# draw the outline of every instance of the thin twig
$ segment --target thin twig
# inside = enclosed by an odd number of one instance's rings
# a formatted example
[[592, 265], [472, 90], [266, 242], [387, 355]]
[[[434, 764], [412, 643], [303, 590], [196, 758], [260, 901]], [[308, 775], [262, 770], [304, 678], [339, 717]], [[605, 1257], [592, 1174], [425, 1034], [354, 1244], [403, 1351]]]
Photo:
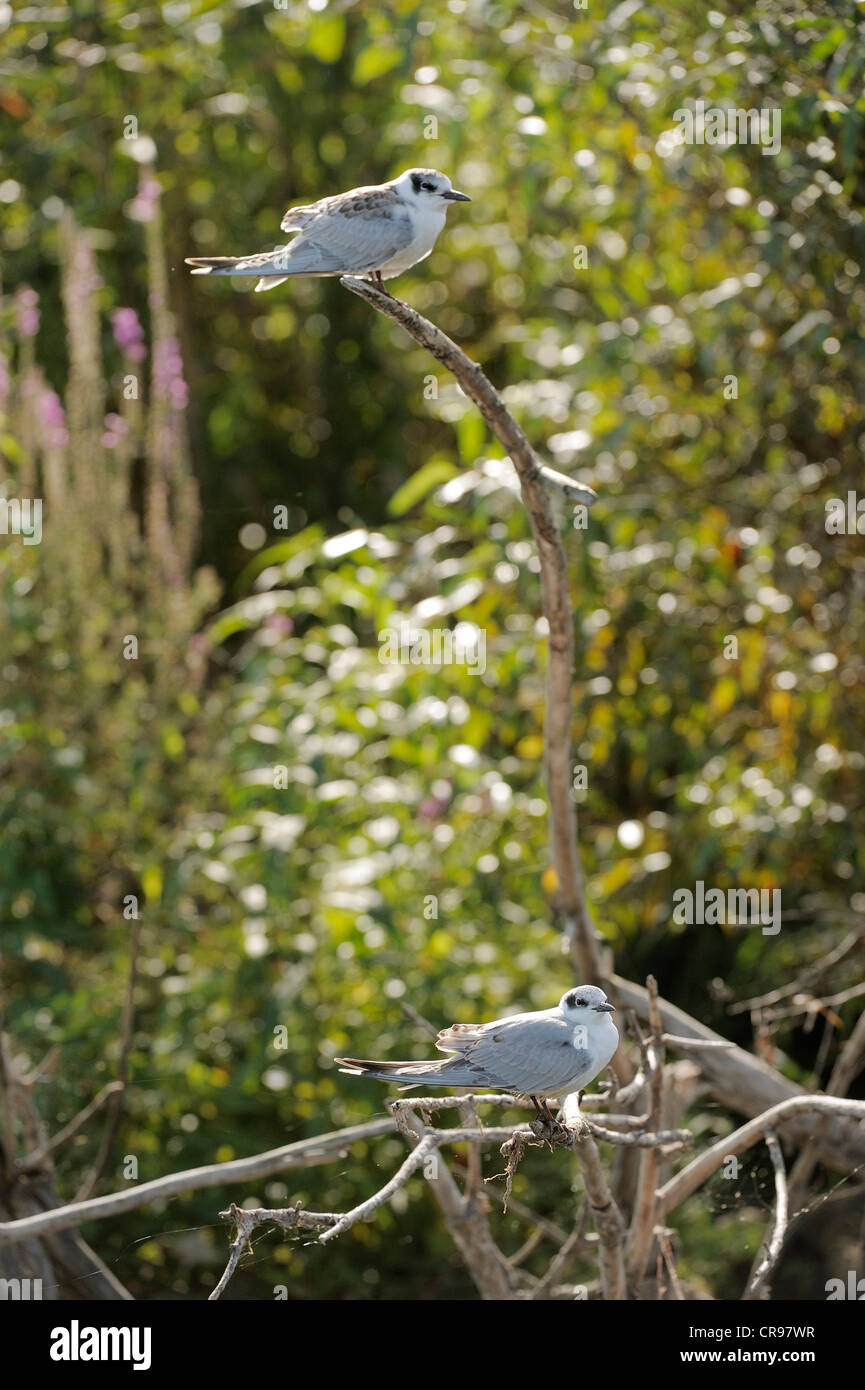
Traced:
[[336, 1223], [339, 1219], [338, 1215], [330, 1213], [317, 1213], [302, 1211], [299, 1201], [294, 1208], [272, 1210], [259, 1208], [240, 1208], [232, 1203], [228, 1209], [219, 1213], [220, 1219], [232, 1222], [236, 1230], [235, 1238], [231, 1245], [228, 1262], [219, 1281], [208, 1297], [208, 1301], [217, 1301], [231, 1280], [245, 1246], [251, 1250], [251, 1235], [258, 1226], [265, 1224], [273, 1224], [286, 1230], [318, 1230]]
[[679, 1280], [670, 1239], [670, 1233], [668, 1229], [663, 1227], [656, 1227], [654, 1234], [658, 1245], [659, 1255], [663, 1257], [663, 1261], [669, 1274], [676, 1299], [680, 1301], [685, 1301], [685, 1296]]
[[128, 1079], [129, 1061], [134, 1032], [135, 1008], [134, 996], [137, 980], [140, 943], [140, 918], [132, 921], [129, 971], [125, 996], [117, 1070], [118, 1086], [109, 1098], [109, 1108], [105, 1126], [97, 1154], [89, 1171], [76, 1194], [75, 1201], [82, 1202], [89, 1198], [101, 1178], [110, 1157], [114, 1141], [120, 1124]]
[[116, 1193], [108, 1194], [80, 1203], [72, 1203], [9, 1222], [0, 1222], [0, 1245], [79, 1225], [86, 1221], [105, 1219], [183, 1193], [258, 1179], [273, 1174], [335, 1161], [345, 1156], [353, 1143], [393, 1132], [396, 1125], [391, 1116], [287, 1145], [249, 1157], [182, 1171]]
[[401, 1000], [400, 1006], [404, 1014], [423, 1031], [437, 1040], [439, 1030], [431, 1022], [417, 1012], [411, 1004]]
[[542, 465], [529, 441], [484, 373], [447, 335], [405, 303], [354, 277], [342, 277], [339, 283], [401, 326], [420, 345], [451, 372], [466, 395], [473, 401], [515, 466], [537, 548], [540, 565], [543, 609], [548, 625], [548, 649], [544, 761], [549, 804], [552, 859], [557, 881], [557, 897], [575, 967], [584, 982], [598, 982], [602, 975], [602, 956], [587, 901], [577, 846], [577, 821], [571, 783], [570, 729], [572, 720], [573, 622], [566, 556], [548, 490], [550, 484], [586, 506], [596, 499], [593, 491]]
[[773, 1226], [754, 1268], [746, 1291], [743, 1296], [744, 1300], [768, 1300], [770, 1296], [770, 1281], [781, 1254], [788, 1221], [788, 1196], [785, 1166], [780, 1144], [773, 1128], [767, 1124], [764, 1131], [764, 1136], [772, 1161], [774, 1170], [776, 1198]]
[[[717, 1102], [739, 1114], [758, 1117], [785, 1101], [807, 1099], [810, 1094], [762, 1060], [735, 1046], [722, 1049], [704, 1049], [695, 1057]], [[795, 1107], [784, 1133], [801, 1146], [812, 1145], [819, 1160], [832, 1170], [850, 1171], [865, 1163], [865, 1129], [855, 1124], [846, 1112], [834, 1111], [828, 1119], [825, 1134], [820, 1134], [815, 1111]], [[659, 1003], [663, 1024], [669, 1035], [718, 1041], [718, 1035], [694, 1018], [661, 997]], [[641, 1018], [648, 1018], [648, 995], [643, 987], [618, 975], [610, 975], [607, 989], [617, 1005], [634, 1008]], [[677, 1051], [680, 1044], [671, 1044]]]
[[[641, 1285], [650, 1256], [656, 1222], [656, 1193], [660, 1163], [656, 1145], [652, 1144], [646, 1147], [641, 1159], [634, 1210], [628, 1235], [626, 1268], [630, 1284], [637, 1290]], [[661, 1123], [662, 1111], [664, 1047], [659, 1007], [657, 980], [650, 974], [647, 981], [651, 1033], [644, 1060], [649, 1079], [649, 1101], [648, 1126], [651, 1131], [658, 1131]]]
[[803, 1115], [825, 1115], [830, 1118], [846, 1117], [865, 1125], [865, 1102], [832, 1097], [803, 1095], [790, 1098], [775, 1106], [750, 1121], [732, 1134], [719, 1140], [666, 1183], [658, 1192], [658, 1208], [660, 1216], [665, 1216], [701, 1186], [728, 1157], [740, 1154], [765, 1135], [767, 1129], [777, 1129]]
[[554, 1256], [546, 1272], [531, 1294], [532, 1300], [544, 1299], [564, 1274], [571, 1263], [585, 1246], [585, 1222], [588, 1206], [588, 1202], [582, 1207], [581, 1218], [568, 1238]]
[[847, 935], [834, 949], [818, 959], [813, 965], [804, 971], [792, 982], [763, 995], [740, 1001], [730, 1006], [728, 1011], [731, 1015], [753, 1010], [777, 1003], [793, 994], [803, 991], [825, 975], [828, 970], [850, 953], [863, 938], [863, 933], [861, 927]]
[[122, 1083], [117, 1079], [107, 1083], [87, 1105], [53, 1137], [21, 1160], [18, 1166], [19, 1171], [24, 1172], [40, 1167], [48, 1156], [62, 1148], [78, 1133], [85, 1128], [90, 1120], [122, 1087]]
[[363, 1220], [392, 1198], [395, 1192], [402, 1188], [416, 1171], [424, 1165], [428, 1157], [436, 1151], [440, 1142], [437, 1134], [427, 1133], [408, 1156], [397, 1172], [379, 1191], [344, 1215], [318, 1238], [322, 1244], [338, 1237], [359, 1221]]

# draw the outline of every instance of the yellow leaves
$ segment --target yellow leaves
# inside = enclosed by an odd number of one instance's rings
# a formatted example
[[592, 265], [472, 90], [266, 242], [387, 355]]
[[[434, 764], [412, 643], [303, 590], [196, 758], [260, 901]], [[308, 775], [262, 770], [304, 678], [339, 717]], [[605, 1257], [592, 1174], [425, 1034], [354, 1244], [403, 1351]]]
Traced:
[[175, 726], [169, 725], [163, 730], [162, 739], [163, 748], [167, 756], [173, 759], [181, 758], [185, 750], [185, 740], [179, 731]]
[[610, 895], [629, 882], [633, 868], [633, 863], [629, 860], [620, 860], [611, 866], [609, 870], [602, 874], [598, 882], [601, 893], [605, 896]]
[[210, 1084], [215, 1087], [224, 1087], [230, 1082], [230, 1074], [225, 1068], [219, 1067], [214, 1067], [210, 1069], [209, 1078]]
[[726, 675], [719, 680], [715, 686], [710, 697], [709, 706], [711, 713], [716, 716], [726, 713], [733, 705], [740, 693], [740, 684], [732, 675]]
[[313, 56], [326, 63], [334, 63], [341, 55], [344, 47], [346, 26], [344, 16], [336, 14], [316, 19], [311, 23], [304, 45]]
[[216, 1162], [221, 1163], [231, 1162], [235, 1156], [235, 1148], [229, 1144], [222, 1144], [217, 1149], [215, 1155]]
[[539, 734], [532, 734], [526, 736], [519, 741], [516, 748], [517, 755], [528, 760], [537, 761], [543, 757], [544, 747], [543, 737]]
[[161, 897], [163, 882], [162, 870], [159, 865], [151, 864], [144, 868], [141, 877], [141, 881], [145, 899], [150, 903], [157, 903]]
[[548, 865], [543, 872], [541, 879], [541, 885], [544, 891], [548, 896], [552, 897], [558, 889], [559, 883], [558, 877], [555, 869], [552, 865]]
[[748, 694], [754, 693], [759, 687], [762, 678], [765, 652], [765, 642], [760, 632], [752, 631], [740, 634], [740, 655], [739, 676], [743, 693]]
[[717, 543], [726, 533], [729, 528], [729, 518], [726, 512], [716, 506], [708, 506], [702, 514], [697, 530], [697, 538], [700, 544], [706, 544]]
[[139, 1259], [149, 1264], [156, 1265], [164, 1265], [165, 1257], [162, 1247], [154, 1240], [144, 1242], [138, 1246], [137, 1253]]
[[392, 69], [400, 60], [401, 55], [399, 49], [386, 47], [382, 42], [364, 49], [359, 55], [355, 63], [351, 81], [358, 85], [363, 85], [383, 75]]
[[447, 958], [455, 948], [456, 943], [450, 932], [440, 928], [433, 932], [427, 943], [427, 949], [433, 956], [443, 959]]
[[785, 724], [789, 722], [792, 714], [792, 697], [789, 691], [776, 689], [771, 691], [769, 698], [769, 709], [772, 720], [777, 724]]

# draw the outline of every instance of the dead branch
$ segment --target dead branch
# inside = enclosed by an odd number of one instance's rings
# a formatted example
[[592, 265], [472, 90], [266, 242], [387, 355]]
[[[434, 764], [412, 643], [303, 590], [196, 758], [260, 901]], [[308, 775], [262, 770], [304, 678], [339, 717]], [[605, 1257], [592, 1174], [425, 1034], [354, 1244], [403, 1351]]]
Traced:
[[858, 1130], [865, 1132], [865, 1101], [853, 1101], [835, 1097], [802, 1095], [789, 1098], [765, 1111], [733, 1133], [719, 1140], [666, 1183], [658, 1192], [658, 1211], [664, 1217], [702, 1185], [727, 1157], [742, 1153], [766, 1133], [767, 1129], [776, 1129], [784, 1126], [792, 1132], [791, 1120], [806, 1114], [824, 1115], [835, 1121], [843, 1117], [858, 1124]]
[[251, 1235], [259, 1225], [272, 1224], [289, 1231], [306, 1230], [318, 1230], [338, 1222], [339, 1216], [329, 1213], [315, 1213], [302, 1210], [299, 1202], [295, 1207], [286, 1209], [239, 1208], [233, 1202], [228, 1209], [219, 1213], [220, 1219], [232, 1222], [235, 1227], [235, 1238], [231, 1245], [228, 1263], [218, 1283], [208, 1297], [208, 1301], [218, 1301], [230, 1281], [245, 1247], [251, 1249]]
[[190, 1191], [222, 1186], [228, 1183], [258, 1179], [272, 1174], [334, 1161], [345, 1155], [353, 1143], [393, 1132], [395, 1125], [393, 1119], [388, 1117], [290, 1144], [249, 1157], [182, 1171], [118, 1192], [80, 1202], [67, 1204], [14, 1221], [0, 1222], [0, 1245], [79, 1225], [86, 1221], [103, 1219]]
[[62, 1148], [86, 1126], [90, 1120], [118, 1091], [122, 1090], [122, 1083], [117, 1079], [106, 1084], [85, 1107], [55, 1135], [22, 1159], [18, 1165], [18, 1171], [25, 1172], [41, 1167], [49, 1156]]
[[[605, 1301], [623, 1301], [627, 1298], [624, 1256], [625, 1223], [606, 1178], [595, 1141], [590, 1134], [573, 1143], [573, 1151], [581, 1171], [584, 1187], [598, 1236], [600, 1276]], [[571, 1103], [577, 1097], [568, 1097], [565, 1106], [566, 1119], [570, 1119]]]
[[[486, 1217], [486, 1202], [482, 1189], [467, 1196], [461, 1194], [447, 1165], [439, 1153], [437, 1175], [429, 1187], [447, 1225], [451, 1236], [480, 1295], [486, 1301], [512, 1301], [518, 1297], [517, 1272], [511, 1269], [506, 1258], [492, 1237]], [[403, 1118], [414, 1139], [423, 1138], [423, 1124], [410, 1112], [406, 1112]]]
[[[639, 1289], [649, 1259], [656, 1222], [656, 1190], [658, 1182], [659, 1158], [656, 1145], [650, 1145], [642, 1155], [633, 1215], [628, 1235], [626, 1268], [629, 1281], [633, 1288]], [[647, 988], [651, 1031], [650, 1038], [644, 1049], [644, 1066], [649, 1079], [649, 1097], [648, 1128], [656, 1132], [661, 1125], [662, 1109], [664, 1049], [656, 979], [650, 975], [647, 980]]]
[[[734, 1045], [723, 1049], [706, 1049], [691, 1055], [698, 1062], [716, 1100], [736, 1113], [758, 1117], [787, 1101], [809, 1098], [809, 1094], [765, 1062]], [[865, 1164], [865, 1130], [850, 1118], [853, 1112], [837, 1110], [828, 1113], [825, 1135], [816, 1132], [816, 1111], [804, 1106], [784, 1110], [784, 1133], [801, 1146], [813, 1141], [817, 1157], [830, 1169], [848, 1171]], [[659, 1007], [663, 1024], [669, 1034], [712, 1041], [723, 1041], [716, 1033], [661, 997]], [[607, 984], [615, 1002], [634, 1009], [641, 1019], [648, 1019], [648, 995], [644, 988], [617, 975], [611, 975]], [[678, 1051], [678, 1043], [669, 1044]]]
[[394, 1193], [401, 1189], [415, 1172], [424, 1165], [428, 1157], [436, 1151], [439, 1145], [439, 1137], [431, 1132], [423, 1136], [397, 1172], [381, 1189], [349, 1212], [340, 1217], [336, 1223], [319, 1237], [320, 1243], [325, 1243], [339, 1236], [358, 1222], [365, 1219], [381, 1206], [390, 1200]]
[[558, 884], [557, 895], [578, 976], [585, 982], [599, 982], [602, 974], [601, 952], [588, 906], [577, 846], [577, 822], [571, 784], [570, 726], [572, 715], [573, 627], [566, 558], [548, 490], [550, 486], [586, 506], [595, 500], [594, 491], [544, 466], [484, 372], [448, 336], [406, 304], [360, 279], [342, 277], [339, 283], [401, 326], [420, 345], [451, 372], [466, 395], [473, 401], [515, 466], [540, 560], [543, 609], [548, 625], [548, 655], [544, 762], [550, 812], [551, 851]]
[[776, 1134], [769, 1124], [765, 1126], [764, 1136], [773, 1164], [775, 1181], [776, 1199], [773, 1226], [756, 1261], [743, 1300], [768, 1300], [770, 1296], [770, 1280], [780, 1257], [788, 1223], [788, 1197], [786, 1173], [782, 1151]]
[[97, 1154], [89, 1171], [76, 1194], [75, 1201], [82, 1202], [89, 1197], [97, 1185], [108, 1162], [120, 1123], [128, 1078], [129, 1060], [134, 1032], [135, 1004], [134, 998], [137, 979], [140, 942], [140, 919], [132, 921], [129, 970], [125, 994], [117, 1072], [118, 1085], [108, 1098], [108, 1114]]
[[768, 993], [738, 1002], [729, 1006], [728, 1013], [735, 1014], [761, 1009], [766, 1006], [778, 1003], [785, 998], [807, 989], [824, 976], [831, 967], [839, 962], [855, 948], [863, 939], [862, 929], [859, 927], [846, 935], [834, 949], [821, 957], [793, 981]]

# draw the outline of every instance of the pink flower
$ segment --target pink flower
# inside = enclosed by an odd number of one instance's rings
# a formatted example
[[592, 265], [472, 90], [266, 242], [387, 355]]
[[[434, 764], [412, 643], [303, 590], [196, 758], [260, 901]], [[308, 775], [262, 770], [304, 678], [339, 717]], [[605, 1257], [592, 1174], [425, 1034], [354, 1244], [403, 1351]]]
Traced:
[[15, 298], [17, 313], [17, 324], [19, 336], [23, 338], [34, 338], [39, 330], [40, 316], [38, 311], [39, 295], [29, 287], [24, 287], [18, 290]]
[[115, 310], [112, 315], [112, 330], [115, 341], [129, 361], [141, 362], [146, 356], [146, 349], [144, 345], [144, 332], [134, 308], [122, 307]]
[[142, 178], [136, 197], [126, 206], [127, 214], [133, 220], [141, 222], [152, 222], [155, 216], [162, 188], [157, 180], [149, 176]]
[[41, 394], [39, 405], [43, 430], [42, 437], [43, 447], [47, 450], [63, 449], [69, 440], [64, 409], [58, 396], [53, 390], [45, 389]]
[[122, 417], [112, 412], [104, 417], [105, 432], [102, 437], [102, 445], [107, 448], [113, 448], [128, 432], [128, 422]]
[[153, 378], [154, 390], [157, 394], [167, 397], [172, 407], [179, 411], [186, 408], [188, 397], [188, 391], [183, 375], [183, 366], [178, 338], [170, 337], [157, 342], [154, 346], [153, 355]]

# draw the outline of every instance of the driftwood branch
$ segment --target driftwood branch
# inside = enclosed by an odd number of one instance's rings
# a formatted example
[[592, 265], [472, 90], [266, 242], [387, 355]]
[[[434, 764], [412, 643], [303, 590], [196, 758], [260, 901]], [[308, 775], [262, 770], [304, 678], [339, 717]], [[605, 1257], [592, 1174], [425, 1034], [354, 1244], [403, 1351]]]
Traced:
[[228, 1263], [218, 1283], [208, 1297], [208, 1301], [216, 1301], [221, 1297], [236, 1269], [240, 1258], [245, 1248], [251, 1249], [251, 1235], [259, 1225], [272, 1224], [289, 1231], [310, 1230], [316, 1231], [334, 1224], [340, 1219], [337, 1215], [329, 1213], [315, 1213], [302, 1210], [299, 1203], [295, 1207], [286, 1209], [239, 1208], [233, 1202], [228, 1209], [219, 1213], [221, 1219], [231, 1222], [235, 1227], [235, 1237], [231, 1245]]
[[[670, 1035], [668, 1042], [673, 1050], [680, 1050], [697, 1062], [716, 1100], [736, 1113], [759, 1117], [787, 1101], [811, 1099], [810, 1094], [762, 1060], [736, 1046], [720, 1048], [701, 1048], [697, 1053], [677, 1042], [678, 1037], [714, 1042], [725, 1042], [716, 1033], [661, 997], [659, 1007], [663, 1025]], [[848, 1171], [865, 1164], [865, 1129], [850, 1117], [855, 1112], [835, 1109], [818, 1116], [819, 1106], [800, 1105], [783, 1110], [784, 1134], [801, 1146], [812, 1143], [816, 1157], [830, 1169]], [[641, 1020], [649, 1021], [649, 1003], [647, 991], [643, 987], [613, 974], [608, 981], [609, 991], [617, 1004], [632, 1008]], [[824, 1120], [825, 1131], [819, 1131]]]
[[402, 327], [420, 345], [451, 372], [466, 395], [473, 401], [515, 466], [536, 544], [540, 563], [543, 609], [548, 625], [549, 656], [547, 669], [544, 762], [550, 812], [551, 853], [558, 884], [557, 895], [577, 974], [585, 982], [599, 982], [603, 971], [600, 949], [588, 907], [577, 845], [576, 815], [571, 782], [570, 726], [572, 715], [573, 625], [566, 557], [549, 493], [550, 487], [587, 506], [596, 499], [593, 491], [542, 464], [527, 438], [478, 364], [474, 363], [453, 340], [408, 305], [364, 281], [344, 276], [339, 283]]
[[[656, 1191], [660, 1166], [659, 1155], [655, 1146], [651, 1146], [642, 1154], [633, 1216], [627, 1242], [627, 1274], [631, 1286], [638, 1289], [642, 1281], [650, 1255], [656, 1222]], [[648, 1075], [649, 1103], [649, 1129], [657, 1131], [661, 1125], [662, 1111], [664, 1048], [658, 1000], [657, 981], [650, 975], [647, 981], [651, 1035], [644, 1047], [644, 1068]]]
[[320, 1236], [321, 1243], [325, 1243], [337, 1237], [359, 1221], [363, 1220], [391, 1199], [393, 1195], [405, 1185], [413, 1174], [424, 1165], [428, 1157], [438, 1149], [439, 1137], [434, 1134], [425, 1134], [401, 1166], [397, 1173], [375, 1194], [343, 1216], [329, 1229]]
[[764, 1246], [758, 1256], [743, 1300], [768, 1300], [770, 1296], [770, 1280], [780, 1258], [787, 1227], [789, 1207], [786, 1172], [780, 1144], [774, 1130], [768, 1124], [765, 1128], [764, 1136], [773, 1164], [775, 1182], [776, 1200], [773, 1224]]
[[353, 1143], [393, 1132], [395, 1125], [393, 1118], [385, 1118], [293, 1143], [246, 1158], [208, 1165], [168, 1175], [123, 1191], [62, 1206], [14, 1221], [0, 1222], [0, 1245], [79, 1225], [86, 1221], [100, 1220], [187, 1192], [222, 1186], [235, 1182], [256, 1180], [274, 1174], [333, 1161], [345, 1155]]
[[793, 1121], [802, 1116], [821, 1115], [837, 1123], [842, 1117], [853, 1122], [865, 1138], [865, 1101], [853, 1101], [834, 1097], [802, 1095], [790, 1098], [764, 1112], [731, 1134], [716, 1142], [667, 1182], [658, 1192], [658, 1211], [663, 1217], [699, 1188], [728, 1157], [740, 1154], [771, 1130], [782, 1128], [793, 1129]]
[[[585, 1192], [598, 1237], [600, 1277], [605, 1301], [624, 1301], [627, 1297], [627, 1291], [624, 1249], [626, 1230], [625, 1222], [608, 1183], [594, 1138], [586, 1134], [572, 1146], [582, 1176]], [[580, 1118], [577, 1098], [574, 1094], [566, 1099], [564, 1110], [566, 1124]]]

